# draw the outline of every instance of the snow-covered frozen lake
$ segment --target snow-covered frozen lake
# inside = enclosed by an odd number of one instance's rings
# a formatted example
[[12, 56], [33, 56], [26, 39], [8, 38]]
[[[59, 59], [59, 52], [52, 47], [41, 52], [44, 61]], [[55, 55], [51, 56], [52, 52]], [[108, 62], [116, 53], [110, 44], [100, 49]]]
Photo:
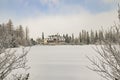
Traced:
[[32, 67], [29, 69], [30, 75], [30, 80], [106, 80], [102, 78], [97, 74], [97, 73], [90, 70], [85, 66], [87, 66], [91, 65], [90, 61], [85, 57], [88, 56], [94, 56], [96, 52], [92, 48], [96, 46], [89, 45], [77, 46], [68, 45], [65, 45], [61, 46], [33, 46], [31, 49], [31, 50], [28, 55], [29, 66]]

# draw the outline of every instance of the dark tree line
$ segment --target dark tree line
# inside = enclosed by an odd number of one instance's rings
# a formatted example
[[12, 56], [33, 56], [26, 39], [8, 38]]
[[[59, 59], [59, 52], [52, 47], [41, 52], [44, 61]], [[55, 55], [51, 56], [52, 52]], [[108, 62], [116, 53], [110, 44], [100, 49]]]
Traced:
[[[114, 29], [110, 29], [108, 30], [103, 31], [105, 30], [98, 30], [94, 31], [92, 30], [89, 32], [85, 30], [83, 30], [79, 33], [78, 37], [74, 37], [74, 34], [71, 35], [65, 34], [62, 36], [65, 38], [65, 42], [71, 44], [102, 44], [103, 42], [103, 40], [109, 40], [113, 43], [116, 43], [117, 41], [116, 35], [117, 35], [115, 30]], [[114, 28], [114, 26], [112, 27]]]
[[[117, 36], [116, 31], [115, 29], [111, 29], [116, 27], [114, 27], [113, 25], [113, 27], [107, 30], [100, 30], [92, 31], [94, 30], [89, 31], [83, 30], [80, 32], [79, 33], [79, 34], [76, 38], [73, 33], [72, 35], [67, 34], [63, 34], [64, 40], [65, 38], [65, 43], [73, 45], [77, 45], [92, 44], [103, 44], [103, 40], [109, 40], [113, 43], [116, 43], [117, 41], [116, 34]], [[44, 38], [44, 34], [42, 31], [42, 35], [40, 39], [39, 37], [36, 41], [37, 44], [38, 42], [38, 44], [42, 42], [43, 42]]]

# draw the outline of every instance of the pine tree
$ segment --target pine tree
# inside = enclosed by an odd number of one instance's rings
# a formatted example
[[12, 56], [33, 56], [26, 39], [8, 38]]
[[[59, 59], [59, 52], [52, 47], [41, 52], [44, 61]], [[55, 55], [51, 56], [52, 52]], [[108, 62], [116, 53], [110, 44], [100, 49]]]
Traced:
[[95, 37], [94, 36], [94, 32], [91, 30], [90, 40], [91, 44], [94, 44], [95, 40], [94, 42]]
[[85, 32], [86, 31], [82, 30], [82, 43], [85, 43]]
[[25, 46], [29, 46], [30, 44], [29, 35], [29, 31], [28, 27], [26, 27], [25, 32]]
[[12, 35], [13, 34], [12, 30], [13, 32], [13, 24], [10, 18], [7, 24], [8, 32], [8, 33]]
[[100, 44], [103, 39], [104, 41], [104, 38], [103, 31], [99, 31], [99, 38]]
[[[20, 25], [19, 28], [19, 37], [22, 39], [25, 37], [24, 32], [22, 25]], [[28, 35], [27, 34], [27, 36], [28, 36]]]
[[79, 43], [82, 43], [82, 35], [80, 31], [79, 36]]
[[65, 41], [66, 43], [70, 43], [70, 38], [68, 34], [66, 34], [65, 37]]
[[96, 30], [95, 35], [95, 37], [94, 40], [96, 44], [98, 41], [98, 32]]
[[16, 29], [16, 34], [17, 44], [20, 45], [25, 45], [25, 35], [22, 25], [18, 25], [20, 26]]
[[74, 43], [74, 34], [72, 34], [71, 41], [71, 43], [75, 44]]
[[29, 30], [27, 26], [25, 30], [25, 34], [26, 36], [25, 35], [27, 41], [29, 38]]
[[89, 32], [87, 32], [87, 44], [91, 43], [90, 42]]
[[42, 40], [44, 40], [44, 32], [42, 32]]

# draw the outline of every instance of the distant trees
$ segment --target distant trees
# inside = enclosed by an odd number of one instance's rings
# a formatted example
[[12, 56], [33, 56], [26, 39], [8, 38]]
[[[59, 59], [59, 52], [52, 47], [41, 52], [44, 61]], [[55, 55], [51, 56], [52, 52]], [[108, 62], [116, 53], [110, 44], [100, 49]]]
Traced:
[[72, 34], [71, 39], [71, 41], [69, 42], [74, 43], [75, 39], [74, 38], [74, 34]]
[[25, 36], [24, 31], [22, 25], [19, 25], [15, 31], [15, 33], [14, 33], [16, 36], [16, 45], [24, 45], [25, 41], [24, 43], [25, 39], [24, 41]]
[[33, 45], [33, 43], [32, 45], [29, 37], [29, 31], [28, 27], [26, 27], [25, 32], [25, 46], [28, 46]]
[[7, 29], [10, 34], [13, 34], [13, 25], [11, 19], [10, 19], [6, 25], [8, 29]]
[[[85, 31], [87, 30], [82, 30], [79, 34], [79, 36], [78, 37], [74, 37], [74, 34], [71, 35], [71, 36], [67, 34], [65, 35], [64, 33], [63, 37], [65, 38], [65, 42], [71, 44], [78, 44], [76, 45], [81, 44], [100, 44], [102, 39], [103, 39], [105, 35], [104, 32], [100, 31], [99, 32], [95, 31], [95, 32], [91, 30], [91, 32]], [[113, 35], [113, 34], [112, 33], [112, 35]]]
[[44, 40], [44, 32], [42, 32], [42, 40]]
[[29, 35], [27, 34], [29, 34], [29, 30], [28, 27], [26, 27], [25, 32], [25, 39], [28, 40], [29, 39]]
[[71, 39], [71, 38], [72, 37], [67, 34], [64, 36], [65, 40], [66, 43], [70, 43]]
[[[0, 24], [0, 37], [3, 41], [3, 39], [8, 40], [9, 40], [9, 44], [8, 42], [7, 44], [5, 40], [4, 42], [6, 43], [2, 43], [5, 44], [2, 46], [7, 47], [16, 47], [21, 45], [22, 46], [29, 46], [31, 43], [29, 37], [29, 31], [27, 27], [25, 30], [24, 30], [22, 26], [22, 25], [17, 26], [19, 27], [14, 27], [14, 26], [11, 20], [10, 20], [5, 24], [6, 23]], [[3, 35], [5, 36], [2, 36]]]
[[[73, 45], [77, 45], [92, 44], [102, 44], [103, 42], [103, 40], [113, 40], [110, 42], [115, 43], [116, 43], [117, 39], [115, 38], [116, 32], [115, 34], [115, 30], [110, 29], [108, 30], [96, 30], [92, 31], [94, 30], [89, 31], [83, 30], [80, 32], [79, 33], [78, 37], [77, 35], [76, 37], [73, 33], [72, 35], [67, 34], [63, 34], [64, 40], [65, 38], [65, 43], [68, 44]], [[44, 32], [42, 32], [42, 35], [40, 39], [39, 37], [36, 41], [37, 43], [41, 43], [44, 42]]]
[[[111, 32], [111, 33], [106, 31], [106, 33], [101, 30], [97, 31], [95, 31], [91, 30], [91, 32], [85, 31], [87, 30], [83, 30], [80, 32], [79, 33], [78, 37], [74, 37], [74, 34], [71, 35], [71, 36], [67, 34], [63, 34], [64, 39], [65, 37], [65, 42], [71, 44], [78, 44], [76, 45], [81, 44], [101, 44], [103, 39], [109, 37], [106, 35], [110, 34], [109, 35], [111, 34], [113, 37], [115, 34]], [[113, 44], [115, 41], [114, 39]]]

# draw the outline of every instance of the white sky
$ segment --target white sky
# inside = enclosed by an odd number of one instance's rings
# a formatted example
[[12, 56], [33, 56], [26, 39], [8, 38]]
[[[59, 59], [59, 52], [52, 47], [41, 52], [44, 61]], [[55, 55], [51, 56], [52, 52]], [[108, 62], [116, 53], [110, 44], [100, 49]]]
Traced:
[[118, 18], [117, 18], [118, 16], [117, 11], [113, 10], [115, 11], [105, 12], [98, 14], [94, 15], [90, 13], [85, 11], [81, 13], [69, 15], [46, 15], [48, 16], [44, 15], [44, 16], [39, 15], [39, 16], [26, 19], [25, 19], [18, 23], [21, 24], [23, 24], [23, 26], [28, 26], [28, 27], [30, 31], [30, 36], [34, 38], [40, 37], [42, 32], [46, 33], [45, 34], [45, 36], [52, 34], [56, 34], [57, 33], [62, 34], [67, 33], [71, 35], [73, 33], [77, 36], [79, 32], [83, 29], [90, 31], [91, 29], [96, 30], [101, 29], [101, 25], [103, 28], [103, 29], [107, 29], [107, 28], [112, 26], [113, 25], [115, 24], [113, 23], [118, 23]]
[[[96, 30], [101, 29], [101, 25], [103, 28], [103, 29], [107, 29], [108, 28], [115, 24], [113, 23], [118, 23], [117, 5], [116, 3], [120, 2], [120, 0], [79, 0], [34, 0], [36, 1], [30, 0], [21, 0], [15, 1], [17, 0], [11, 0], [11, 5], [7, 5], [10, 3], [9, 0], [0, 0], [0, 7], [1, 11], [0, 12], [1, 14], [0, 19], [1, 23], [6, 22], [7, 22], [9, 18], [12, 19], [14, 25], [17, 26], [20, 24], [24, 26], [22, 27], [26, 27], [26, 25], [29, 29], [30, 33], [29, 32], [30, 37], [35, 38], [41, 37], [42, 32], [44, 32], [46, 37], [51, 34], [57, 34], [55, 33], [64, 34], [68, 33], [70, 35], [73, 33], [77, 36], [79, 32], [83, 29], [90, 31], [91, 29]], [[39, 1], [39, 5], [38, 3]], [[22, 4], [24, 5], [21, 5]]]

